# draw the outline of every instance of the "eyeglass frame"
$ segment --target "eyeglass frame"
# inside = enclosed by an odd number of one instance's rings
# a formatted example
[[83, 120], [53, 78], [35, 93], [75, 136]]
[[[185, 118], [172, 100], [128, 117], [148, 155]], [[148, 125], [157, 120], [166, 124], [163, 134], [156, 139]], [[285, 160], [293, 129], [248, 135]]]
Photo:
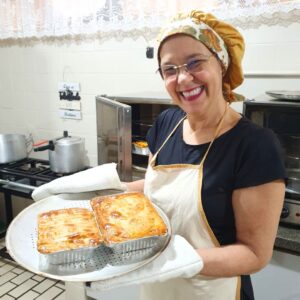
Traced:
[[[166, 65], [164, 66], [171, 67], [175, 70], [176, 70], [176, 76], [174, 73], [174, 78], [172, 78], [172, 81], [177, 79], [180, 72], [180, 69], [183, 67], [185, 71], [186, 72], [192, 75], [196, 73], [200, 72], [203, 70], [197, 71], [190, 71], [188, 67], [190, 65], [196, 61], [203, 61], [203, 63], [207, 62], [214, 55], [212, 52], [211, 54], [205, 55], [201, 55], [202, 58], [205, 58], [205, 60], [203, 59], [194, 59], [190, 62], [180, 65]], [[163, 74], [161, 66], [156, 70], [156, 73], [159, 72], [163, 80], [168, 80], [168, 76], [166, 79], [163, 75]], [[171, 79], [170, 77], [169, 80]]]

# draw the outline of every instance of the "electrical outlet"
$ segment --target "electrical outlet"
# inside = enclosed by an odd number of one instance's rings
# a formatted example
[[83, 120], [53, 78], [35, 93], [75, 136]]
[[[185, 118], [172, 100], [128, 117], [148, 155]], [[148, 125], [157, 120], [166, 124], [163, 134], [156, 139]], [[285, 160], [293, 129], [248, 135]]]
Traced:
[[58, 91], [61, 92], [71, 91], [74, 92], [78, 92], [80, 91], [80, 87], [79, 83], [64, 82], [60, 82], [58, 85]]
[[154, 47], [147, 47], [146, 50], [146, 57], [150, 59], [152, 59], [154, 56]]

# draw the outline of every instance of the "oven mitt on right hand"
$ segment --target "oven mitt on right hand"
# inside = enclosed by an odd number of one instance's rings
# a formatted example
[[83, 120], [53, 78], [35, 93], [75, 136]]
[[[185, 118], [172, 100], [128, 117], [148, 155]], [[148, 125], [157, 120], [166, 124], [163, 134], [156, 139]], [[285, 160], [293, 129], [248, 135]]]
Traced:
[[32, 194], [32, 198], [37, 201], [55, 194], [68, 193], [76, 193], [85, 192], [108, 189], [126, 190], [126, 185], [120, 181], [116, 168], [116, 163], [108, 163], [92, 168], [67, 176], [62, 177], [54, 180], [39, 187], [34, 190]]
[[100, 291], [131, 285], [158, 282], [163, 282], [173, 278], [189, 278], [198, 274], [203, 269], [203, 261], [202, 259], [189, 242], [179, 235], [174, 235], [166, 249], [156, 258], [151, 262], [134, 271], [132, 271], [123, 275], [109, 279], [102, 280], [91, 282], [91, 288]]

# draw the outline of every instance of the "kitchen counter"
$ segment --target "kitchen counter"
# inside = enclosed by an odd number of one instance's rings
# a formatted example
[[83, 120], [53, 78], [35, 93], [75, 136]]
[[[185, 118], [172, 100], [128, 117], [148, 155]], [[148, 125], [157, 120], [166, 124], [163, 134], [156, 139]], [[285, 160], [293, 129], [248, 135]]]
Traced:
[[300, 256], [300, 226], [296, 227], [297, 226], [280, 225], [278, 229], [277, 236], [275, 242], [275, 249], [281, 251]]

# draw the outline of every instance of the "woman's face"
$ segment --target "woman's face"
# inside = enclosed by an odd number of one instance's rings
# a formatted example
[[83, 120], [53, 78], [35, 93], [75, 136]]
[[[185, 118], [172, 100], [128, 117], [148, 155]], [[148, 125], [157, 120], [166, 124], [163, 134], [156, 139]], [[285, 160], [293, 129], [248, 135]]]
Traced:
[[179, 66], [184, 64], [188, 64], [192, 65], [194, 61], [201, 61], [201, 67], [189, 73], [184, 67], [179, 68], [175, 76], [165, 77], [165, 85], [168, 92], [175, 104], [182, 108], [186, 113], [191, 115], [208, 112], [219, 108], [218, 105], [224, 105], [224, 100], [222, 92], [222, 71], [220, 63], [204, 44], [187, 35], [178, 35], [168, 38], [163, 44], [160, 51], [161, 64], [161, 68], [165, 68], [168, 73], [168, 65], [174, 65]]

